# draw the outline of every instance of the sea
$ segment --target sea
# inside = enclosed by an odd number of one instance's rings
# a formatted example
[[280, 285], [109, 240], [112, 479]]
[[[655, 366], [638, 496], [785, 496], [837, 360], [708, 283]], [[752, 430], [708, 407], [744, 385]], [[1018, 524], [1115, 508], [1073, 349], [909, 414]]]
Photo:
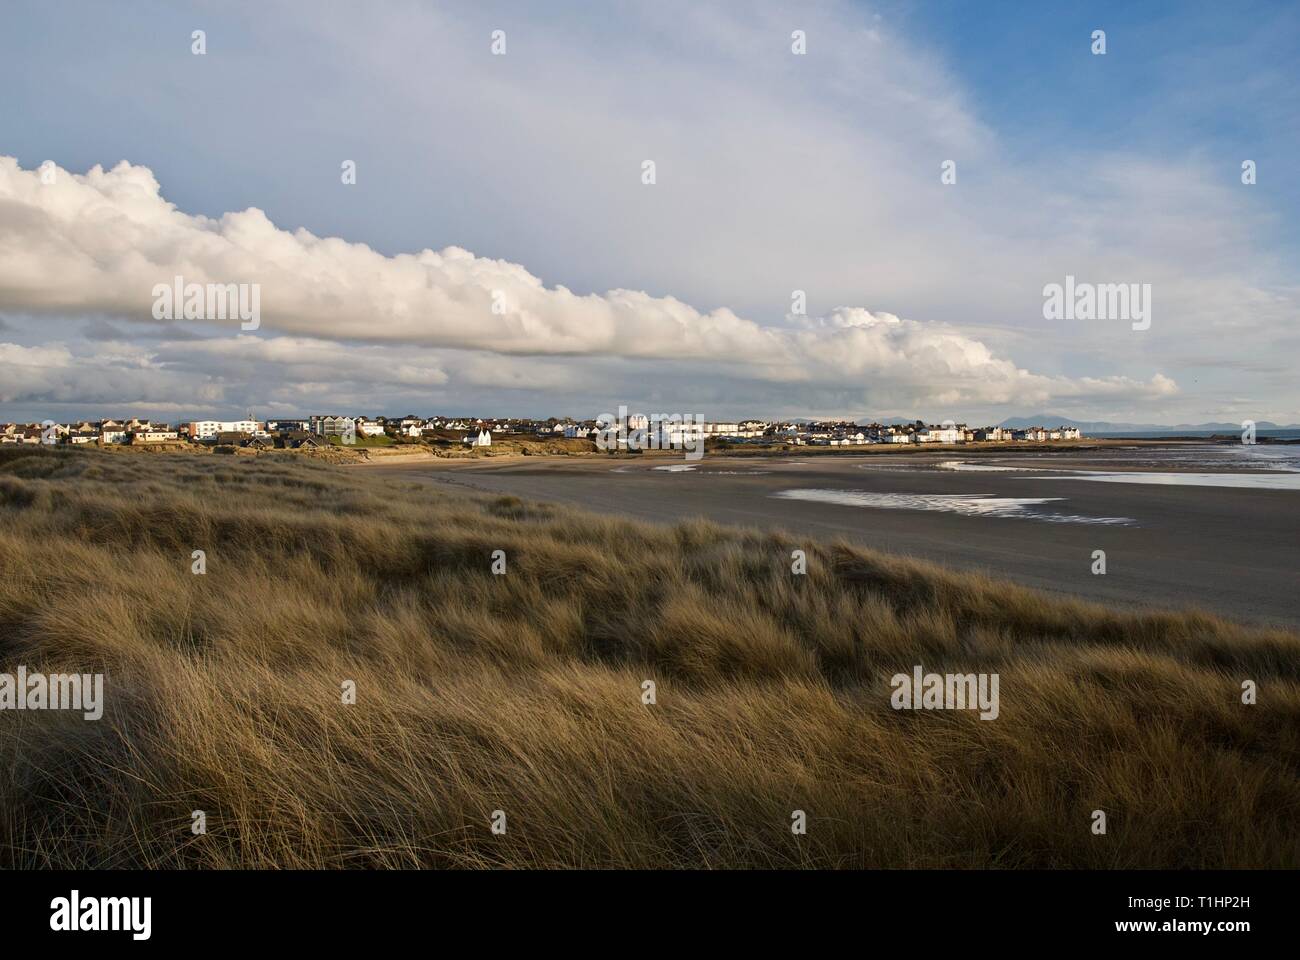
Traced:
[[[1230, 436], [1235, 435], [1235, 431], [1171, 431], [1160, 431], [1107, 433], [1086, 433], [1084, 437], [1091, 437], [1105, 439], [1135, 439], [1205, 438]], [[1300, 429], [1269, 429], [1271, 430], [1257, 430], [1256, 437], [1280, 440], [1300, 441]]]

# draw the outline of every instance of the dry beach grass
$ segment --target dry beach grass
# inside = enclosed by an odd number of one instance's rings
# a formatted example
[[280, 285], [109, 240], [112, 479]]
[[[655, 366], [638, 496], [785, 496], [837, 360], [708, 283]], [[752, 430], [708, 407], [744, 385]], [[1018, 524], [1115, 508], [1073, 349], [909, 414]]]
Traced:
[[[0, 450], [0, 669], [106, 673], [104, 719], [53, 711], [0, 713], [0, 866], [23, 867], [1296, 867], [1300, 856], [1300, 637], [1189, 613], [1123, 614], [840, 544], [816, 544], [689, 521], [666, 529], [549, 506], [419, 485], [293, 457], [133, 457], [29, 448]], [[986, 722], [970, 711], [894, 711], [888, 678], [919, 663], [927, 670], [1000, 674], [1001, 715]], [[808, 550], [808, 575], [791, 575], [790, 554]], [[1244, 679], [1259, 684], [1258, 705], [1240, 703]], [[1108, 834], [1092, 835], [1092, 810], [1107, 811]], [[207, 811], [207, 835], [190, 833], [193, 810]], [[806, 836], [789, 830], [794, 809], [808, 812]], [[207, 574], [191, 574], [191, 551], [206, 551]], [[489, 831], [492, 810], [506, 811], [507, 833]], [[505, 550], [507, 574], [491, 573], [491, 551]], [[341, 703], [342, 681], [356, 681], [356, 704]], [[641, 703], [645, 679], [657, 682], [657, 703]]]

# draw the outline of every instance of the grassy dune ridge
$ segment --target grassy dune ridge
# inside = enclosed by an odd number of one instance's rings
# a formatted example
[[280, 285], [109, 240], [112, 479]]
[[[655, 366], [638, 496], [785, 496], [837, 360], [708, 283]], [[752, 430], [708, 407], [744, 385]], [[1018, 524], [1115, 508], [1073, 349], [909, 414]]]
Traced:
[[[1300, 865], [1300, 637], [1193, 614], [1123, 614], [840, 544], [826, 545], [689, 521], [672, 529], [411, 483], [289, 457], [112, 457], [92, 451], [0, 450], [0, 671], [106, 672], [104, 719], [57, 712], [0, 712], [0, 867], [1028, 867], [1247, 867]], [[928, 671], [1000, 674], [1001, 716], [984, 722], [972, 711], [893, 711], [888, 678], [919, 663]], [[808, 575], [790, 574], [793, 548], [808, 551]], [[1258, 682], [1259, 704], [1240, 704], [1243, 679]], [[1108, 835], [1090, 833], [1092, 810], [1107, 811]], [[207, 836], [190, 833], [192, 810], [207, 812]], [[207, 551], [207, 575], [190, 573], [192, 550]], [[790, 833], [794, 809], [808, 812], [807, 835]], [[491, 575], [491, 552], [506, 550], [507, 574]], [[657, 705], [641, 703], [643, 680], [657, 681]], [[492, 835], [488, 818], [504, 809], [508, 833]], [[342, 681], [356, 681], [357, 704], [340, 703]]]

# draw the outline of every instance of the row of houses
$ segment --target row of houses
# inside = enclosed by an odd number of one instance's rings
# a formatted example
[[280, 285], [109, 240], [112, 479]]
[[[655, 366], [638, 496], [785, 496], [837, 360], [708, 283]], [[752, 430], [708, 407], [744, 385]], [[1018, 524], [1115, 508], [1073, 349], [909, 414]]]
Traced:
[[[890, 425], [877, 423], [861, 424], [851, 421], [803, 422], [771, 422], [756, 420], [733, 422], [682, 422], [635, 413], [626, 418], [627, 433], [636, 433], [666, 443], [693, 442], [712, 439], [737, 443], [849, 446], [885, 443], [931, 443], [954, 444], [977, 442], [1032, 442], [1081, 439], [1079, 427], [1031, 427], [1023, 429], [1000, 427], [974, 427], [949, 421], [939, 424], [928, 424], [923, 421]], [[591, 430], [590, 435], [594, 440], [597, 431]]]
[[179, 432], [168, 425], [133, 418], [128, 420], [85, 421], [65, 423], [57, 423], [48, 420], [40, 423], [0, 423], [0, 444], [82, 445], [87, 444], [154, 443], [178, 442], [181, 438]]
[[492, 436], [535, 439], [595, 439], [599, 426], [595, 419], [582, 421], [569, 418], [551, 418], [544, 420], [521, 418], [488, 418], [422, 417], [411, 415], [402, 417], [322, 415], [312, 415], [304, 425], [309, 431], [325, 437], [349, 437], [364, 438], [385, 435], [389, 437], [446, 441], [449, 435], [463, 435], [463, 442], [476, 446], [490, 446]]
[[[270, 431], [265, 423], [252, 420], [230, 421], [197, 421], [173, 425], [133, 418], [126, 420], [85, 421], [68, 423], [45, 422], [28, 424], [0, 423], [0, 444], [22, 443], [27, 444], [66, 445], [96, 444], [101, 445], [132, 444], [203, 443], [218, 444], [225, 443], [242, 444], [283, 439], [290, 431]], [[301, 440], [309, 435], [304, 431], [299, 431]], [[260, 445], [282, 445], [267, 442]]]
[[[347, 440], [382, 437], [449, 442], [456, 440], [475, 446], [491, 446], [493, 436], [597, 440], [611, 426], [600, 420], [495, 418], [348, 416], [319, 414], [303, 419], [255, 420], [252, 416], [237, 421], [202, 420], [173, 425], [135, 418], [63, 423], [0, 424], [0, 443], [63, 444], [151, 444], [183, 442], [272, 448], [320, 445], [336, 438]], [[857, 423], [850, 421], [775, 422], [758, 420], [681, 422], [680, 417], [662, 421], [658, 416], [631, 414], [624, 421], [628, 432], [654, 436], [665, 445], [693, 444], [704, 439], [740, 443], [847, 446], [887, 443], [903, 444], [993, 442], [1040, 442], [1081, 439], [1078, 427], [973, 427], [948, 421], [937, 425], [918, 421], [903, 424]]]
[[886, 443], [893, 444], [957, 444], [979, 442], [1039, 442], [1082, 439], [1079, 427], [1061, 426], [1055, 428], [1033, 427], [1018, 429], [991, 426], [976, 427], [950, 422], [936, 425], [917, 421], [910, 424], [885, 425], [874, 423], [863, 425], [847, 422], [819, 423], [778, 423], [772, 432], [773, 437], [795, 445], [819, 445], [844, 446]]

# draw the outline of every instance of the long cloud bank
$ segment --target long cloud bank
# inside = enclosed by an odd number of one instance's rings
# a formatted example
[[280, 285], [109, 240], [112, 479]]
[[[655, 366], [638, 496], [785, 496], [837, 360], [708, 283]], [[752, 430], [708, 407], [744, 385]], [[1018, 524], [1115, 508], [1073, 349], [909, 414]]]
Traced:
[[[859, 391], [864, 399], [889, 395], [914, 403], [1031, 405], [1071, 398], [1159, 398], [1178, 392], [1174, 381], [1157, 373], [1145, 381], [1124, 377], [1081, 378], [1032, 373], [951, 324], [910, 320], [859, 308], [839, 308], [819, 318], [788, 317], [783, 326], [764, 326], [724, 308], [705, 313], [677, 299], [617, 288], [598, 296], [549, 287], [520, 265], [476, 256], [457, 246], [389, 257], [359, 243], [278, 228], [256, 207], [214, 218], [183, 213], [165, 199], [151, 170], [124, 162], [78, 175], [55, 167], [24, 171], [14, 158], [0, 157], [0, 311], [110, 316], [153, 324], [154, 288], [181, 275], [188, 284], [260, 284], [262, 335], [270, 334], [265, 358], [289, 363], [306, 340], [397, 345], [521, 357], [625, 358], [682, 375], [697, 367], [701, 377], [713, 370], [736, 380]], [[412, 380], [427, 368], [433, 384], [447, 379], [439, 366], [421, 361], [407, 369]], [[11, 372], [0, 351], [0, 372]], [[237, 335], [238, 319], [226, 322]]]

